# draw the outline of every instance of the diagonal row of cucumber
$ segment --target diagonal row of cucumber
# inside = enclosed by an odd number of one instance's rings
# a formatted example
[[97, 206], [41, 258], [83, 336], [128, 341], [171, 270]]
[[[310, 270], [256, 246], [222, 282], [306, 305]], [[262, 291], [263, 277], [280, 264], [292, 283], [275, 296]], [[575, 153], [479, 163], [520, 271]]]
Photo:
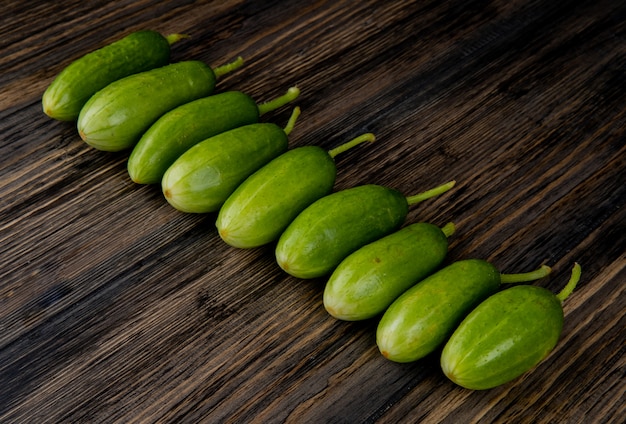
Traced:
[[213, 94], [218, 78], [243, 66], [242, 58], [214, 69], [196, 60], [169, 63], [170, 45], [187, 36], [179, 34], [165, 36], [150, 30], [136, 32], [74, 61], [59, 74], [42, 96], [43, 111], [54, 120], [75, 121], [81, 138], [93, 148], [105, 151], [131, 150], [128, 162], [129, 176], [138, 184], [160, 184], [166, 200], [178, 210], [190, 213], [218, 212], [216, 224], [220, 238], [235, 248], [252, 248], [276, 242], [275, 254], [278, 265], [292, 276], [305, 279], [329, 277], [323, 295], [324, 308], [335, 318], [351, 321], [380, 317], [375, 340], [383, 356], [395, 362], [416, 361], [445, 344], [440, 363], [447, 378], [469, 389], [486, 389], [509, 382], [538, 365], [557, 344], [563, 325], [562, 301], [572, 292], [580, 277], [580, 266], [575, 264], [569, 284], [558, 296], [540, 287], [522, 285], [499, 291], [501, 283], [531, 282], [547, 276], [552, 271], [546, 264], [531, 273], [501, 274], [492, 264], [480, 259], [460, 260], [442, 267], [448, 252], [448, 238], [457, 230], [452, 222], [440, 228], [424, 221], [403, 227], [410, 206], [445, 193], [456, 185], [454, 180], [409, 197], [391, 188], [368, 184], [333, 192], [336, 175], [335, 156], [364, 142], [375, 142], [374, 134], [365, 133], [328, 152], [314, 145], [288, 149], [288, 138], [301, 112], [296, 106], [285, 128], [260, 120], [262, 115], [296, 100], [301, 90], [292, 86], [284, 95], [259, 105], [249, 95], [236, 91]]

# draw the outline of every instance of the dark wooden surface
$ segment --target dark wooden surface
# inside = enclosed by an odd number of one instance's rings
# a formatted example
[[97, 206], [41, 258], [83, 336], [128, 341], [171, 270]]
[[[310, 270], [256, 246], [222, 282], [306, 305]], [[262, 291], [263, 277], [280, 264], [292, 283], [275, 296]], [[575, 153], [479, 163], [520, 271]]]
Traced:
[[[315, 423], [408, 422], [439, 423], [500, 422], [564, 423], [619, 422], [624, 417], [625, 303], [626, 3], [618, 1], [489, 0], [437, 1], [118, 1], [108, 2], [4, 0], [0, 11], [0, 423], [156, 422], [276, 422]], [[191, 35], [173, 48], [173, 60], [198, 59], [217, 67], [241, 54], [247, 65], [220, 81], [217, 90], [238, 89], [263, 102], [298, 84], [302, 114], [291, 138], [291, 147], [313, 144], [331, 148], [367, 130], [376, 134], [377, 143], [356, 148], [338, 158], [337, 190], [364, 183], [382, 184], [412, 194], [455, 178], [458, 186], [450, 193], [412, 208], [407, 222], [457, 223], [448, 261], [477, 256], [491, 261], [504, 272], [524, 272], [545, 263], [553, 267], [552, 278], [537, 283], [556, 292], [565, 284], [574, 261], [581, 262], [584, 274], [577, 290], [565, 303], [566, 322], [560, 344], [538, 368], [508, 385], [476, 393], [457, 387], [441, 374], [437, 353], [413, 364], [396, 364], [382, 358], [375, 345], [376, 320], [351, 324], [334, 320], [322, 308], [323, 279], [302, 282], [283, 273], [275, 263], [272, 246], [247, 251], [226, 247], [214, 228], [215, 215], [181, 214], [169, 206], [156, 186], [135, 186], [126, 174], [127, 153], [102, 153], [82, 143], [73, 124], [53, 121], [41, 113], [40, 96], [56, 74], [73, 59], [141, 27]], [[283, 125], [291, 111], [285, 107], [263, 118]]]

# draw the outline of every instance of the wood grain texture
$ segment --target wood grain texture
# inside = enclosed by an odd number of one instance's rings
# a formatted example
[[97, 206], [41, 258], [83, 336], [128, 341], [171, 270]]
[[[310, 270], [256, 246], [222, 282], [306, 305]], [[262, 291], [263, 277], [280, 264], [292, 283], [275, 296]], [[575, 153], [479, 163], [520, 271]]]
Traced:
[[[482, 0], [450, 1], [184, 1], [128, 0], [104, 2], [6, 0], [0, 5], [0, 414], [0, 423], [225, 422], [361, 423], [378, 422], [465, 423], [614, 423], [624, 417], [626, 236], [626, 4], [615, 1]], [[561, 341], [549, 357], [533, 371], [507, 385], [488, 391], [466, 391], [449, 382], [440, 371], [437, 353], [413, 364], [396, 364], [382, 358], [375, 345], [376, 319], [352, 324], [332, 319], [322, 307], [323, 279], [304, 281], [287, 276], [276, 266], [272, 246], [251, 250], [230, 249], [216, 234], [214, 214], [194, 215], [177, 212], [166, 203], [158, 187], [133, 185], [126, 172], [127, 153], [100, 153], [80, 141], [73, 124], [52, 121], [41, 112], [41, 95], [57, 73], [75, 58], [142, 27], [191, 35], [173, 47], [172, 60], [198, 59], [216, 67], [241, 54], [247, 65], [219, 81], [218, 90], [242, 90], [260, 101], [271, 99], [293, 85], [300, 86], [302, 115], [289, 139], [292, 147], [315, 144], [329, 149], [363, 132], [375, 132], [377, 143], [357, 147], [337, 157], [337, 190], [365, 183], [382, 184], [412, 194], [453, 179], [458, 186], [445, 195], [412, 208], [406, 222], [456, 223], [448, 261], [471, 257], [488, 259], [504, 272], [521, 272], [545, 263], [554, 269], [552, 278], [536, 283], [556, 292], [566, 283], [574, 260], [584, 266], [580, 286], [564, 305], [566, 320]], [[263, 118], [284, 125], [291, 110], [285, 107]]]

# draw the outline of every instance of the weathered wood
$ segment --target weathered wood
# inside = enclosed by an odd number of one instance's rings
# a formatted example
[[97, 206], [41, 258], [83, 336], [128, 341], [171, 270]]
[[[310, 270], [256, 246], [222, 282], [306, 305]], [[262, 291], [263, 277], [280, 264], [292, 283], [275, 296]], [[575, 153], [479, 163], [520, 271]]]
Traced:
[[[425, 423], [512, 422], [546, 423], [621, 422], [624, 411], [626, 216], [626, 4], [614, 1], [362, 1], [247, 1], [159, 2], [150, 0], [94, 2], [56, 1], [3, 1], [0, 29], [0, 422], [421, 422]], [[360, 146], [337, 157], [337, 189], [368, 183], [383, 184], [412, 194], [453, 179], [458, 186], [445, 195], [413, 207], [406, 222], [456, 223], [448, 261], [477, 256], [491, 261], [504, 272], [521, 272], [545, 263], [553, 267], [553, 277], [538, 283], [556, 292], [566, 283], [574, 260], [583, 264], [583, 277], [577, 290], [565, 303], [566, 324], [558, 347], [537, 369], [498, 389], [472, 392], [455, 386], [441, 374], [437, 353], [413, 364], [396, 364], [382, 358], [375, 345], [376, 319], [352, 324], [332, 319], [322, 307], [323, 279], [302, 282], [283, 273], [275, 263], [272, 246], [251, 250], [235, 250], [221, 241], [214, 227], [215, 216], [177, 213], [164, 199], [158, 187], [133, 185], [126, 172], [127, 153], [100, 153], [79, 139], [74, 124], [52, 121], [41, 112], [41, 94], [59, 71], [77, 57], [142, 27], [191, 35], [173, 47], [173, 60], [199, 59], [217, 67], [241, 54], [247, 65], [218, 82], [218, 90], [243, 90], [262, 102], [297, 84], [301, 89], [302, 115], [291, 136], [291, 147], [315, 144], [329, 149], [365, 131], [376, 133], [377, 143]], [[287, 106], [262, 118], [283, 125], [291, 112]]]

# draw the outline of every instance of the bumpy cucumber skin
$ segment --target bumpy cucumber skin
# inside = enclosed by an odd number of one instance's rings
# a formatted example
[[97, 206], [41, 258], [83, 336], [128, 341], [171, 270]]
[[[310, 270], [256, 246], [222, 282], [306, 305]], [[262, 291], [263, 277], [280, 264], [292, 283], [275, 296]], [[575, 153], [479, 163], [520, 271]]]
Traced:
[[159, 68], [125, 77], [110, 84], [92, 96], [80, 111], [77, 127], [82, 139], [94, 148], [105, 151], [119, 151], [131, 148], [136, 144], [146, 130], [162, 115], [178, 106], [211, 94], [215, 86], [216, 76], [210, 67], [199, 61], [185, 61], [164, 66]]
[[376, 339], [379, 350], [386, 358], [396, 362], [411, 362], [420, 359], [433, 351], [443, 344], [468, 312], [498, 289], [501, 280], [499, 271], [488, 262], [477, 259], [468, 259], [452, 263], [426, 278], [399, 296], [384, 313], [377, 328]]
[[259, 119], [258, 106], [250, 96], [238, 91], [229, 91], [195, 100], [177, 107], [161, 116], [142, 136], [131, 152], [127, 166], [129, 175], [134, 182], [142, 184], [151, 184], [160, 183], [164, 173], [171, 164], [188, 149], [197, 143], [220, 133], [245, 125], [257, 123]]
[[454, 332], [444, 347], [441, 357], [441, 366], [444, 373], [450, 380], [463, 387], [475, 390], [489, 389], [511, 381], [532, 369], [548, 356], [559, 340], [563, 326], [563, 310], [560, 302], [552, 292], [541, 287], [526, 285], [520, 285], [503, 290], [491, 296], [473, 310], [462, 322]]
[[286, 272], [296, 277], [306, 279], [321, 277], [330, 273], [348, 255], [359, 248], [398, 229], [405, 219], [408, 212], [408, 204], [405, 197], [399, 191], [376, 185], [363, 185], [333, 193], [321, 198], [306, 208], [296, 217], [279, 238], [275, 253], [278, 264]]
[[191, 213], [205, 213], [217, 211], [237, 187], [250, 175], [274, 158], [287, 150], [288, 138], [283, 129], [272, 123], [258, 123], [244, 126], [216, 135], [193, 146], [177, 159], [164, 174], [162, 182], [162, 190], [168, 202], [178, 210]]
[[330, 193], [336, 179], [336, 169], [334, 161], [326, 151], [316, 146], [305, 146], [293, 149], [274, 159], [244, 181], [226, 201], [220, 210], [216, 223], [221, 238], [230, 245], [240, 248], [252, 248], [267, 244], [278, 239], [285, 229], [302, 210], [318, 199]]
[[448, 239], [439, 227], [428, 223], [415, 223], [362, 247], [345, 258], [331, 275], [324, 289], [323, 300], [325, 309], [336, 318], [349, 321], [364, 320], [381, 314], [400, 295], [412, 286], [436, 270], [445, 258], [448, 250]]
[[75, 121], [78, 117], [81, 109], [90, 97], [98, 91], [115, 81], [130, 75], [146, 71], [166, 65], [170, 58], [170, 46], [166, 38], [156, 31], [146, 30], [132, 33], [122, 39], [87, 54], [77, 59], [60, 72], [48, 87], [42, 97], [43, 112], [52, 118], [63, 121]]

